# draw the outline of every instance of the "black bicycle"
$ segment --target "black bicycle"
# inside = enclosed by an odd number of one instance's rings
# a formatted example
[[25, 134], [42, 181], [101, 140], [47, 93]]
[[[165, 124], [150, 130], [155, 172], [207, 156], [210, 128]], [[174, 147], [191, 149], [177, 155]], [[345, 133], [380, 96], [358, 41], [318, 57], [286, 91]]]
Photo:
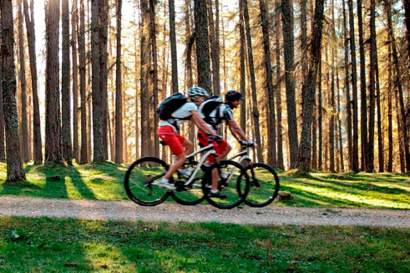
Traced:
[[250, 150], [255, 148], [255, 143], [250, 142], [240, 141], [241, 148], [239, 153], [229, 159], [232, 160], [239, 158], [238, 161], [245, 169], [249, 177], [251, 187], [246, 199], [244, 203], [252, 207], [263, 207], [268, 205], [272, 203], [277, 196], [280, 188], [280, 184], [278, 175], [272, 167], [266, 164], [262, 163], [257, 163], [253, 162], [250, 156]]
[[[157, 205], [163, 202], [170, 196], [178, 203], [185, 205], [196, 205], [206, 200], [212, 205], [221, 209], [230, 209], [239, 205], [245, 201], [250, 189], [250, 184], [248, 175], [245, 169], [239, 163], [229, 160], [218, 161], [209, 167], [205, 165], [211, 155], [216, 157], [216, 153], [212, 144], [211, 144], [188, 156], [185, 165], [172, 178], [170, 182], [175, 184], [176, 190], [172, 191], [159, 187], [158, 182], [165, 174], [169, 167], [167, 163], [160, 159], [155, 157], [144, 157], [134, 162], [128, 169], [125, 176], [124, 185], [126, 193], [131, 200], [140, 205], [147, 206], [152, 206]], [[212, 178], [212, 174], [216, 169], [219, 175], [218, 188], [221, 196], [213, 197], [210, 193]], [[202, 154], [198, 162], [194, 160], [198, 154]]]

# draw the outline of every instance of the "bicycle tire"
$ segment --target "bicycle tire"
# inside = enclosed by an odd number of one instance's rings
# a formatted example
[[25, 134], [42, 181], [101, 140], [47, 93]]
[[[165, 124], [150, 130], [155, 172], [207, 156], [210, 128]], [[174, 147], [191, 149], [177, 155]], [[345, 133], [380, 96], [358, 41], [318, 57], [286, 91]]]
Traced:
[[[202, 180], [203, 174], [202, 177], [198, 177], [193, 180], [199, 180], [199, 188], [195, 187], [196, 183], [194, 182], [191, 189], [178, 190], [178, 186], [177, 185], [177, 190], [171, 193], [171, 198], [172, 196], [173, 200], [182, 205], [189, 206], [193, 206], [198, 204], [202, 202], [205, 198], [204, 194], [202, 190], [202, 184], [201, 182]], [[191, 161], [193, 162], [189, 162], [185, 163], [183, 167], [185, 167], [188, 165], [196, 166], [198, 163], [195, 161]], [[186, 183], [186, 178], [185, 181], [180, 178], [181, 183]]]

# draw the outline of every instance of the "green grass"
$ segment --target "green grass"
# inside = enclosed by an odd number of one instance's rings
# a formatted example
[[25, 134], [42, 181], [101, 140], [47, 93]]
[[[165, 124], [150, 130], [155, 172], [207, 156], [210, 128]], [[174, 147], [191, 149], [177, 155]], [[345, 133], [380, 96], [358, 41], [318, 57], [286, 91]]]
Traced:
[[[357, 207], [380, 208], [410, 209], [410, 177], [405, 175], [385, 173], [379, 174], [371, 174], [363, 173], [353, 174], [349, 173], [345, 174], [314, 173], [309, 177], [299, 177], [290, 172], [283, 172], [279, 174], [281, 183], [281, 190], [287, 191], [292, 194], [292, 200], [282, 201], [276, 204], [286, 206], [319, 207]], [[127, 166], [121, 166], [110, 163], [79, 165], [64, 167], [57, 165], [37, 166], [29, 165], [25, 167], [27, 174], [27, 182], [13, 185], [4, 183], [6, 176], [6, 167], [4, 163], [0, 163], [0, 195], [15, 195], [54, 198], [80, 199], [115, 200], [127, 200], [122, 183]]]
[[367, 228], [361, 227], [299, 227], [293, 226], [271, 227], [261, 227], [217, 224], [174, 224], [109, 222], [68, 220], [59, 220], [47, 218], [35, 218], [1, 217], [0, 222], [0, 272], [147, 272], [376, 272], [410, 272], [410, 229]]

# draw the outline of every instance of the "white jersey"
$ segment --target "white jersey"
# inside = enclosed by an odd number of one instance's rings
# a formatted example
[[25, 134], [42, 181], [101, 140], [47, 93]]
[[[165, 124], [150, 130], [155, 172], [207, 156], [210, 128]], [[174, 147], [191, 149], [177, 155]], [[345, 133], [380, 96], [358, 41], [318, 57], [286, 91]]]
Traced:
[[187, 102], [182, 106], [174, 112], [172, 114], [170, 119], [164, 120], [160, 120], [159, 125], [160, 126], [171, 126], [177, 131], [179, 131], [179, 127], [180, 123], [184, 120], [190, 119], [193, 111], [198, 111], [198, 108], [195, 103], [189, 102]]

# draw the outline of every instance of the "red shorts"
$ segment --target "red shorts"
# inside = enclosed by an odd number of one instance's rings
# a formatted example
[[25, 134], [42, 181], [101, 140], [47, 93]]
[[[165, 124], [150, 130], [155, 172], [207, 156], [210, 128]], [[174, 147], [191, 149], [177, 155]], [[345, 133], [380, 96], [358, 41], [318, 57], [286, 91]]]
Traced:
[[[214, 141], [212, 143], [213, 145], [217, 155], [219, 156], [221, 155], [228, 149], [229, 145], [225, 140], [221, 139], [222, 140]], [[208, 146], [209, 144], [209, 139], [208, 135], [201, 130], [199, 130], [198, 133], [198, 140], [200, 145], [203, 146]], [[208, 160], [209, 163], [215, 163], [216, 160], [214, 156], [210, 156]]]
[[164, 144], [169, 146], [171, 150], [172, 154], [178, 156], [184, 153], [185, 149], [184, 147], [185, 139], [184, 137], [176, 133], [174, 129], [170, 126], [160, 126], [157, 131], [157, 132], [159, 138]]

